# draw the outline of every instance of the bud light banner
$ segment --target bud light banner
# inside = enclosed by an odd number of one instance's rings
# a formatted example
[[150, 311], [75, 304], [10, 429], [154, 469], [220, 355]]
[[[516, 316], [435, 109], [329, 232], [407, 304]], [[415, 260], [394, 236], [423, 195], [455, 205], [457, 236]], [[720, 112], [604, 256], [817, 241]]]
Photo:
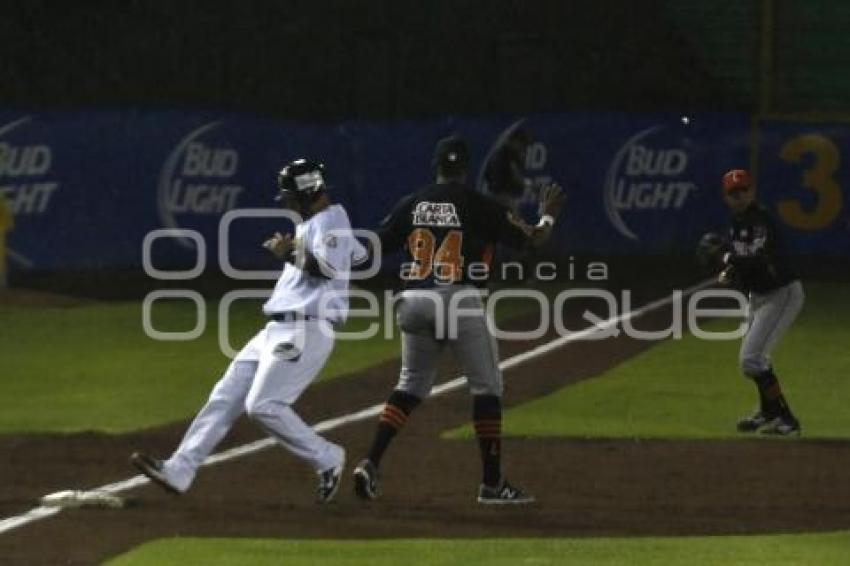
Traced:
[[[346, 171], [349, 167], [334, 128], [269, 123], [253, 119], [176, 113], [115, 113], [45, 114], [0, 116], [0, 193], [13, 220], [7, 239], [7, 259], [13, 268], [41, 269], [92, 268], [134, 268], [142, 265], [142, 242], [151, 231], [164, 228], [194, 230], [203, 235], [209, 256], [215, 257], [219, 222], [226, 212], [240, 208], [270, 207], [276, 190], [275, 179], [281, 161], [307, 152], [322, 156], [333, 170]], [[195, 260], [196, 244], [188, 238], [170, 238], [156, 248], [159, 263], [178, 265]], [[239, 250], [246, 261], [264, 257], [260, 250], [246, 242]], [[346, 183], [342, 183], [336, 196], [346, 202]]]
[[717, 188], [720, 176], [729, 168], [746, 167], [749, 161], [749, 123], [744, 115], [704, 115], [684, 117], [680, 115], [594, 115], [576, 114], [552, 119], [548, 117], [535, 117], [525, 120], [523, 126], [535, 137], [526, 159], [527, 171], [543, 180], [551, 178], [561, 183], [568, 191], [568, 202], [558, 227], [559, 239], [567, 249], [614, 254], [666, 254], [691, 250], [700, 233], [727, 222]]
[[[532, 138], [525, 156], [525, 174], [532, 182], [529, 186], [553, 180], [563, 185], [569, 196], [552, 245], [563, 253], [654, 254], [689, 252], [701, 232], [720, 229], [729, 221], [716, 189], [723, 171], [750, 164], [750, 119], [744, 114], [654, 115], [612, 114], [559, 114], [500, 119], [449, 118], [404, 122], [349, 122], [333, 125], [308, 125], [221, 113], [140, 112], [34, 113], [0, 113], [0, 211], [12, 220], [0, 223], [5, 236], [5, 258], [14, 270], [140, 268], [144, 238], [156, 229], [176, 229], [200, 234], [208, 257], [217, 258], [222, 218], [231, 210], [264, 208], [274, 212], [277, 173], [285, 162], [304, 156], [325, 162], [332, 198], [346, 206], [355, 228], [374, 228], [399, 198], [433, 179], [432, 152], [438, 138], [457, 131], [471, 143], [470, 184], [483, 185], [484, 167], [513, 131], [522, 127]], [[824, 140], [809, 137], [805, 127], [766, 123], [758, 178], [766, 199], [792, 231], [793, 249], [799, 253], [849, 252], [841, 188], [846, 181], [830, 165], [847, 143], [840, 130], [821, 133]], [[235, 220], [226, 247], [235, 266], [258, 266], [270, 260], [258, 244], [282, 223], [272, 217]], [[161, 239], [152, 247], [157, 266], [193, 265], [199, 248], [196, 236], [182, 231], [180, 237]], [[535, 216], [534, 189], [528, 188], [520, 210]], [[813, 178], [814, 188], [798, 183]]]

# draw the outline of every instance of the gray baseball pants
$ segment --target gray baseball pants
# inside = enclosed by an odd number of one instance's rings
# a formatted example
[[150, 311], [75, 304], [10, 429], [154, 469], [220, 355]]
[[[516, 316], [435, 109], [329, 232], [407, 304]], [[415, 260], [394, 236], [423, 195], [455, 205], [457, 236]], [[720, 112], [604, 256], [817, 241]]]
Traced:
[[497, 344], [488, 327], [481, 292], [472, 286], [452, 285], [424, 290], [404, 290], [398, 309], [397, 320], [402, 333], [402, 365], [397, 389], [420, 398], [426, 398], [430, 393], [434, 380], [438, 357], [447, 344], [461, 364], [466, 375], [471, 394], [502, 396], [503, 382], [499, 364]]
[[765, 294], [750, 293], [749, 306], [749, 326], [741, 346], [739, 360], [740, 369], [747, 376], [755, 376], [771, 368], [770, 354], [798, 315], [804, 302], [804, 294], [801, 282], [796, 281]]

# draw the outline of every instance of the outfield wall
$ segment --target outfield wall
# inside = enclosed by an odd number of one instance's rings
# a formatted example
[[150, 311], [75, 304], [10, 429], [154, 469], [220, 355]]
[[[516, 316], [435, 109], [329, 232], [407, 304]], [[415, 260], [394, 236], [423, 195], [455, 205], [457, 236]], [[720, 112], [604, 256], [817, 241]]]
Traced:
[[[727, 220], [716, 185], [724, 170], [756, 164], [761, 197], [780, 216], [795, 254], [850, 258], [850, 220], [844, 204], [848, 172], [841, 168], [841, 155], [850, 149], [850, 132], [845, 125], [770, 120], [759, 122], [755, 133], [746, 114], [699, 114], [684, 118], [677, 114], [605, 114], [575, 113], [506, 118], [447, 117], [437, 120], [402, 122], [348, 122], [330, 126], [275, 121], [247, 116], [183, 112], [0, 112], [0, 189], [15, 220], [6, 237], [12, 270], [135, 269], [141, 265], [143, 240], [150, 231], [165, 228], [194, 229], [205, 239], [208, 256], [216, 258], [220, 220], [228, 210], [272, 206], [275, 176], [282, 162], [301, 156], [316, 156], [327, 164], [335, 198], [346, 206], [356, 227], [373, 228], [398, 198], [429, 179], [432, 147], [438, 137], [459, 131], [472, 142], [475, 180], [495, 143], [521, 122], [536, 136], [526, 161], [529, 175], [539, 180], [555, 179], [569, 189], [569, 203], [556, 231], [555, 251], [604, 254], [680, 254], [690, 252], [702, 231], [722, 228]], [[234, 221], [228, 247], [236, 267], [258, 267], [269, 261], [256, 243], [277, 226], [271, 219]], [[189, 240], [159, 240], [151, 247], [157, 266], [191, 266], [197, 251]]]

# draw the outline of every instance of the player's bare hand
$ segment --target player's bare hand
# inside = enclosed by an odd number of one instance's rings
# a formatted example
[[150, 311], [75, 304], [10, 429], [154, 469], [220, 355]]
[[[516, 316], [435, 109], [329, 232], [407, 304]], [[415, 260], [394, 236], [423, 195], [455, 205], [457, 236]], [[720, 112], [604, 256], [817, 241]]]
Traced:
[[720, 285], [725, 286], [729, 286], [733, 284], [734, 278], [734, 268], [731, 266], [729, 266], [722, 270], [718, 276], [717, 281]]
[[291, 234], [282, 235], [280, 232], [276, 232], [274, 235], [263, 243], [263, 247], [270, 251], [273, 255], [279, 259], [282, 259], [288, 256], [294, 250], [294, 241]]
[[566, 195], [561, 186], [554, 182], [550, 182], [541, 187], [539, 193], [539, 212], [540, 216], [549, 215], [556, 219], [566, 199]]

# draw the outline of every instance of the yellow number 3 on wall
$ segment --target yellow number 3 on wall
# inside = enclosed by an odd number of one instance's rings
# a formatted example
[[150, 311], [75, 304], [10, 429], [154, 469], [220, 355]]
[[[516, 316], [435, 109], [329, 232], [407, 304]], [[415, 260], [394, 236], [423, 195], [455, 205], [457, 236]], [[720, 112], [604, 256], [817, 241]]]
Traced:
[[799, 163], [804, 155], [812, 154], [814, 158], [812, 167], [803, 172], [802, 186], [817, 193], [817, 201], [813, 209], [806, 210], [798, 200], [788, 199], [778, 202], [778, 213], [787, 224], [801, 230], [817, 230], [825, 228], [837, 218], [841, 210], [843, 198], [841, 189], [832, 176], [838, 169], [840, 161], [840, 153], [835, 144], [827, 137], [817, 134], [805, 134], [788, 141], [781, 149], [779, 155], [782, 160], [792, 163]]

